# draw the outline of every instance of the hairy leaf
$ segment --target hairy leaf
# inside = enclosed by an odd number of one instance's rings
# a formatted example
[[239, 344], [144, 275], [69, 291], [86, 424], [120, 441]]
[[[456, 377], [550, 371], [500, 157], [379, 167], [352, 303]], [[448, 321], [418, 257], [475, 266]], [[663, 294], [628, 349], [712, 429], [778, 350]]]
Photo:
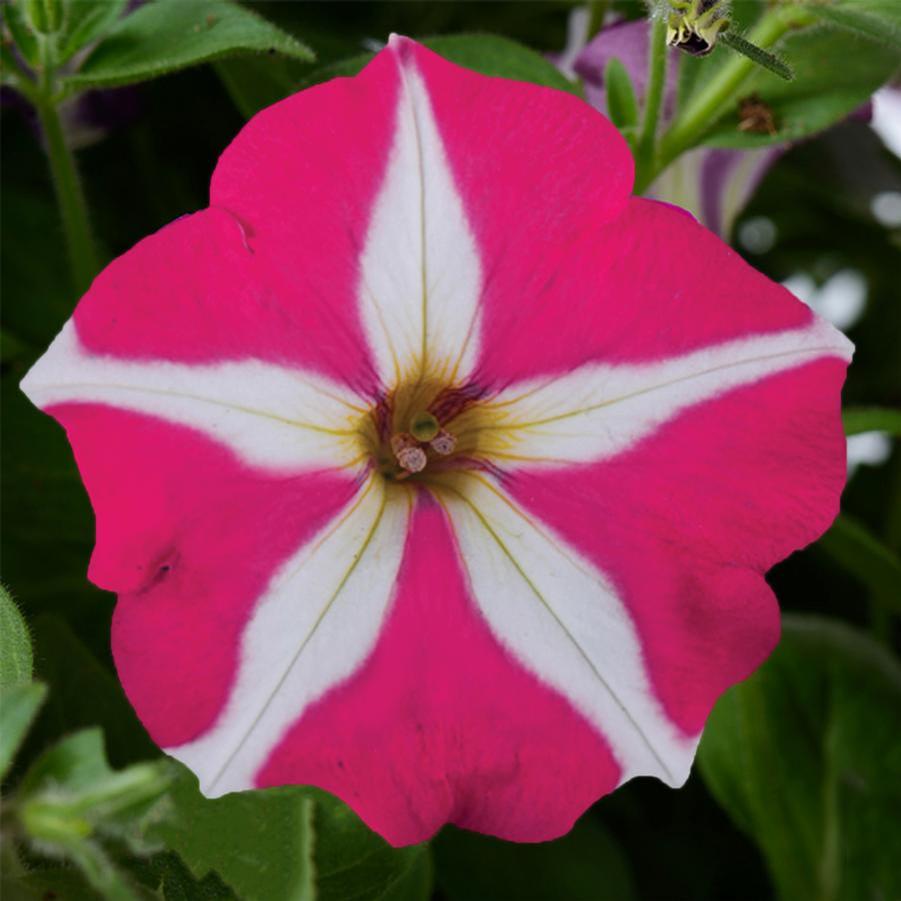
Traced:
[[316, 57], [305, 44], [268, 22], [256, 13], [226, 0], [192, 0], [186, 3], [175, 0], [154, 0], [118, 21], [75, 73], [62, 81], [66, 92], [89, 88], [117, 86], [147, 80], [191, 66], [242, 53], [277, 53], [311, 62]]
[[893, 47], [897, 50], [901, 49], [901, 4], [896, 0], [821, 0], [805, 7], [812, 14], [828, 22], [859, 33], [872, 39]]
[[214, 871], [244, 901], [269, 901], [274, 898], [325, 901], [380, 899], [428, 899], [431, 883], [416, 870], [427, 850], [421, 847], [394, 849], [366, 827], [346, 806], [320, 791], [302, 788], [287, 788], [231, 794], [217, 799], [207, 799], [200, 795], [195, 778], [184, 769], [171, 792], [175, 814], [153, 832], [184, 860], [196, 879]]
[[0, 584], [0, 689], [2, 689], [29, 682], [32, 676], [33, 656], [30, 635], [25, 621], [5, 587]]
[[104, 35], [122, 14], [126, 7], [128, 0], [70, 0], [66, 7], [66, 13], [64, 29], [59, 41], [59, 47], [56, 57], [57, 63], [65, 62], [78, 51]]
[[37, 39], [25, 20], [20, 3], [6, 2], [0, 5], [0, 17], [4, 30], [9, 32], [11, 38], [22, 58], [31, 65], [36, 65], [38, 58], [38, 46]]
[[0, 690], [0, 778], [4, 777], [8, 771], [18, 750], [46, 695], [46, 686], [40, 683], [23, 683]]

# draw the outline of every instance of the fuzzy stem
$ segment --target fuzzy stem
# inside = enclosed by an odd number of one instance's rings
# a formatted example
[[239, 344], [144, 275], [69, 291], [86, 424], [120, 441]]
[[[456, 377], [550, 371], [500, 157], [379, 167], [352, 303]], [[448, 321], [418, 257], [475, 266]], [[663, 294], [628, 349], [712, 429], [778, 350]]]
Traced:
[[777, 57], [760, 48], [743, 38], [740, 34], [727, 31], [720, 37], [720, 41], [727, 46], [750, 59], [758, 65], [766, 69], [786, 81], [792, 81], [794, 77], [792, 68]]
[[609, 0], [591, 0], [588, 6], [589, 10], [589, 22], [587, 36], [590, 41], [602, 28], [609, 4]]
[[97, 256], [93, 240], [85, 197], [72, 152], [68, 145], [56, 103], [52, 97], [52, 71], [49, 52], [42, 52], [42, 63], [38, 87], [33, 98], [44, 136], [44, 141], [67, 246], [74, 285], [79, 292], [85, 292], [97, 271]]
[[655, 166], [657, 128], [664, 94], [667, 70], [666, 24], [662, 17], [653, 17], [649, 43], [649, 64], [648, 84], [645, 94], [644, 114], [641, 128], [636, 147], [636, 166], [635, 193], [641, 193], [650, 182]]
[[36, 105], [45, 140], [45, 144], [58, 205], [65, 235], [74, 285], [79, 292], [86, 291], [97, 270], [97, 258], [92, 236], [86, 203], [74, 158], [67, 144], [58, 111], [53, 102], [45, 98], [39, 98]]

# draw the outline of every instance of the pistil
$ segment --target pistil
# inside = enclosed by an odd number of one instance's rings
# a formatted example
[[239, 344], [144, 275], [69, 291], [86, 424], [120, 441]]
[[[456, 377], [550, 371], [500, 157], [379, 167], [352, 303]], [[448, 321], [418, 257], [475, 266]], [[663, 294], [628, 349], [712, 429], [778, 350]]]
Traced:
[[444, 428], [435, 415], [426, 409], [413, 415], [409, 421], [409, 431], [396, 433], [390, 439], [391, 450], [398, 464], [405, 472], [401, 474], [402, 478], [421, 471], [428, 465], [429, 451], [443, 458], [450, 455], [455, 451], [457, 444], [456, 437]]
[[412, 436], [417, 440], [424, 443], [432, 441], [441, 431], [441, 427], [439, 421], [431, 412], [425, 411], [421, 411], [413, 416], [410, 423], [409, 430]]

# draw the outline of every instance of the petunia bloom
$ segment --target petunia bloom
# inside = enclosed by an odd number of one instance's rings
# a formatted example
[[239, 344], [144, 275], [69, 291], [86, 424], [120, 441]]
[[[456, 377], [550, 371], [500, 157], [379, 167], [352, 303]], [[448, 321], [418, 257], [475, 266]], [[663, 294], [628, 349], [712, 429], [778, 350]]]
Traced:
[[111, 639], [124, 688], [154, 740], [196, 772], [206, 795], [285, 783], [315, 784], [341, 797], [393, 844], [424, 840], [447, 822], [518, 841], [560, 836], [590, 803], [637, 774], [655, 775], [674, 787], [686, 779], [705, 718], [718, 695], [761, 663], [778, 639], [778, 607], [762, 575], [772, 564], [818, 536], [834, 518], [846, 468], [838, 398], [851, 348], [846, 339], [677, 208], [630, 196], [633, 162], [615, 127], [581, 100], [551, 89], [483, 76], [450, 64], [410, 40], [394, 37], [357, 78], [334, 80], [288, 98], [254, 117], [224, 153], [213, 176], [210, 207], [165, 227], [108, 266], [22, 387], [66, 428], [98, 519], [90, 579], [119, 595]]

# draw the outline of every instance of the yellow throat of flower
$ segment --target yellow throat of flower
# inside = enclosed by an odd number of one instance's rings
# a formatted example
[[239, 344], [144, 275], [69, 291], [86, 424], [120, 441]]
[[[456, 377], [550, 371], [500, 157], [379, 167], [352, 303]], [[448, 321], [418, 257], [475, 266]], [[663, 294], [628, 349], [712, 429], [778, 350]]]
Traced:
[[377, 471], [389, 482], [425, 483], [433, 487], [453, 473], [462, 470], [486, 467], [485, 447], [480, 444], [480, 435], [491, 415], [479, 389], [471, 385], [450, 385], [439, 379], [421, 378], [401, 384], [381, 397], [360, 421], [359, 433], [364, 451]]

